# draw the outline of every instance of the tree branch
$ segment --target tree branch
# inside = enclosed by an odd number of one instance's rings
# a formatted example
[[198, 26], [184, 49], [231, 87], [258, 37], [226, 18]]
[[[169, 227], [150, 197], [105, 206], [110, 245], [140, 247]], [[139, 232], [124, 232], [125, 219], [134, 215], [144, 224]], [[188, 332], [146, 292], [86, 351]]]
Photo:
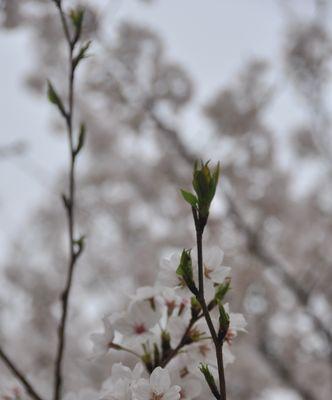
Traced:
[[35, 400], [43, 400], [42, 398], [36, 391], [32, 385], [25, 376], [8, 356], [0, 346], [0, 358], [7, 367], [13, 374], [22, 385], [25, 389], [31, 398]]
[[[303, 306], [305, 312], [313, 322], [316, 329], [327, 339], [329, 343], [332, 343], [332, 333], [318, 317], [311, 311], [307, 307], [309, 300], [309, 296], [307, 292], [292, 276], [289, 272], [285, 261], [278, 259], [264, 245], [261, 240], [252, 230], [247, 224], [230, 193], [225, 193], [231, 217], [237, 226], [245, 235], [248, 249], [250, 253], [264, 265], [274, 267], [277, 272], [285, 284], [295, 295], [300, 305]], [[191, 166], [200, 157], [187, 149], [181, 140], [179, 131], [166, 125], [156, 114], [152, 108], [147, 108], [150, 117], [158, 129], [165, 134], [165, 136], [177, 150], [184, 160]], [[332, 365], [332, 346], [329, 347], [329, 358]]]
[[61, 0], [53, 0], [57, 6], [62, 24], [64, 34], [68, 47], [69, 76], [68, 79], [68, 109], [64, 116], [66, 124], [70, 159], [69, 176], [69, 192], [67, 198], [64, 194], [63, 198], [67, 216], [68, 224], [69, 250], [69, 260], [66, 281], [61, 297], [62, 309], [61, 316], [58, 328], [58, 344], [55, 363], [54, 382], [54, 392], [53, 396], [54, 400], [61, 400], [61, 393], [63, 385], [63, 359], [66, 342], [66, 329], [69, 305], [69, 301], [73, 280], [73, 276], [76, 262], [83, 249], [83, 242], [75, 240], [75, 235], [74, 231], [75, 223], [75, 164], [78, 153], [78, 147], [75, 149], [73, 134], [74, 89], [75, 71], [77, 64], [74, 55], [75, 46], [79, 38], [79, 33], [72, 39], [70, 35], [70, 31], [62, 5]]

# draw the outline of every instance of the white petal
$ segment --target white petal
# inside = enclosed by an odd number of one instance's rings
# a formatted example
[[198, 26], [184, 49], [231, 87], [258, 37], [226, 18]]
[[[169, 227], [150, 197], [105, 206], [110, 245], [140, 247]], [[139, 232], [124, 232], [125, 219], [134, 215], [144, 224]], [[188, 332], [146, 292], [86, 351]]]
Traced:
[[186, 399], [193, 399], [201, 394], [202, 386], [201, 384], [198, 380], [194, 379], [187, 379], [185, 380], [184, 381], [182, 385], [181, 385]]
[[162, 394], [166, 392], [169, 388], [171, 383], [169, 374], [167, 370], [160, 367], [156, 367], [153, 371], [150, 377], [150, 383], [152, 391], [157, 394]]
[[216, 267], [213, 271], [211, 271], [209, 275], [212, 281], [216, 283], [223, 283], [226, 277], [230, 276], [231, 269], [230, 267], [218, 266], [220, 267]]
[[133, 400], [149, 400], [151, 397], [151, 389], [150, 385], [147, 380], [143, 379], [140, 379], [137, 383], [133, 385], [132, 389], [133, 395]]
[[234, 363], [235, 357], [231, 352], [228, 344], [226, 343], [224, 343], [223, 348], [223, 360], [225, 368], [228, 364]]
[[241, 313], [230, 313], [230, 328], [236, 331], [244, 331], [245, 333], [246, 329], [247, 323], [244, 317]]
[[207, 251], [205, 257], [205, 262], [208, 267], [211, 268], [215, 269], [216, 267], [220, 266], [223, 260], [224, 256], [224, 252], [218, 247], [213, 247]]
[[180, 398], [180, 390], [181, 390], [180, 386], [176, 386], [178, 385], [172, 387], [166, 391], [162, 398], [164, 400], [179, 400]]

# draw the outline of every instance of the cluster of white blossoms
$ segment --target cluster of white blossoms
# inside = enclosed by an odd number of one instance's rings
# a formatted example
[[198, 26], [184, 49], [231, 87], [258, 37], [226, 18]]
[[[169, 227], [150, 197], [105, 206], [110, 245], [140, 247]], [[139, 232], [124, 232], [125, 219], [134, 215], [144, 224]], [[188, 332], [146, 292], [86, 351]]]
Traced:
[[[180, 256], [176, 254], [162, 261], [155, 286], [139, 288], [130, 299], [125, 311], [107, 316], [103, 319], [104, 329], [103, 333], [93, 333], [91, 337], [95, 358], [112, 351], [126, 351], [136, 356], [138, 362], [133, 370], [121, 364], [114, 364], [111, 373], [111, 377], [105, 381], [99, 393], [83, 392], [77, 396], [81, 400], [168, 400], [206, 398], [213, 398], [199, 367], [207, 366], [217, 380], [217, 363], [216, 354], [212, 338], [199, 304], [178, 272]], [[213, 248], [205, 255], [204, 274], [205, 297], [216, 331], [219, 324], [219, 313], [216, 298], [220, 301], [230, 288], [230, 268], [222, 265], [223, 253], [219, 248]], [[228, 303], [222, 306], [229, 317], [229, 325], [223, 341], [223, 350], [224, 366], [234, 361], [234, 357], [229, 347], [239, 331], [245, 331], [246, 322], [242, 314], [229, 313]], [[193, 257], [193, 271], [197, 271], [196, 262]], [[198, 279], [194, 272], [193, 278], [196, 284]], [[71, 400], [70, 396], [65, 400]]]

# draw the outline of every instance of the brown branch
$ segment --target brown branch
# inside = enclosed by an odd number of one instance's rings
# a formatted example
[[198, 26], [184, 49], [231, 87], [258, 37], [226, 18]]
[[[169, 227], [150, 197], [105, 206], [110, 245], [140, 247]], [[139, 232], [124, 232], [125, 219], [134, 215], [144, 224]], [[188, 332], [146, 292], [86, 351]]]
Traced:
[[8, 356], [0, 346], [0, 358], [7, 367], [13, 374], [22, 385], [25, 389], [31, 398], [35, 400], [43, 400], [42, 398], [36, 391], [32, 385], [25, 376]]

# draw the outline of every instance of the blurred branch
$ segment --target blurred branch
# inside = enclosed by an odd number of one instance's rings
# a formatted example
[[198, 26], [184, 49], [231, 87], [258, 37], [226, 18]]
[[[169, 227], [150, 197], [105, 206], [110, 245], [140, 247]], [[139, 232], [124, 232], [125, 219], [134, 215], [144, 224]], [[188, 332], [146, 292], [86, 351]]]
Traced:
[[14, 363], [6, 354], [2, 349], [0, 346], [0, 358], [7, 367], [24, 387], [31, 398], [35, 400], [43, 400], [41, 396], [35, 390], [32, 385], [24, 375], [18, 368]]
[[83, 9], [72, 10], [70, 15], [71, 21], [75, 30], [72, 38], [61, 0], [52, 0], [55, 4], [58, 10], [61, 21], [64, 34], [68, 48], [69, 73], [68, 82], [68, 110], [65, 106], [50, 82], [48, 92], [49, 100], [56, 105], [66, 123], [70, 157], [69, 178], [69, 191], [68, 195], [62, 195], [63, 202], [66, 210], [68, 222], [69, 250], [69, 261], [66, 281], [64, 289], [61, 296], [62, 307], [62, 311], [58, 329], [58, 344], [55, 364], [54, 389], [54, 400], [60, 400], [63, 383], [63, 359], [66, 342], [66, 328], [69, 304], [69, 299], [73, 281], [73, 276], [76, 262], [82, 251], [84, 246], [84, 236], [76, 240], [74, 231], [75, 223], [75, 167], [77, 157], [84, 143], [85, 128], [83, 124], [81, 125], [77, 145], [74, 144], [73, 122], [74, 100], [74, 89], [75, 71], [80, 61], [85, 57], [85, 53], [89, 46], [89, 42], [81, 47], [75, 56], [76, 45], [80, 38], [81, 31], [84, 13]]
[[[286, 261], [276, 257], [266, 248], [258, 235], [247, 224], [239, 208], [229, 192], [225, 192], [226, 199], [228, 204], [230, 216], [240, 231], [244, 233], [248, 250], [255, 257], [264, 265], [273, 267], [277, 272], [289, 290], [295, 294], [298, 301], [304, 308], [305, 312], [309, 316], [317, 330], [327, 339], [328, 343], [332, 344], [332, 333], [318, 317], [311, 311], [307, 308], [310, 297], [309, 293], [304, 289], [288, 271], [287, 265]], [[151, 107], [146, 108], [150, 117], [160, 131], [163, 132], [168, 139], [186, 161], [191, 166], [195, 160], [199, 159], [199, 155], [194, 154], [185, 147], [180, 137], [180, 133], [175, 129], [168, 126], [159, 118]], [[332, 348], [329, 344], [329, 359], [332, 364]]]

